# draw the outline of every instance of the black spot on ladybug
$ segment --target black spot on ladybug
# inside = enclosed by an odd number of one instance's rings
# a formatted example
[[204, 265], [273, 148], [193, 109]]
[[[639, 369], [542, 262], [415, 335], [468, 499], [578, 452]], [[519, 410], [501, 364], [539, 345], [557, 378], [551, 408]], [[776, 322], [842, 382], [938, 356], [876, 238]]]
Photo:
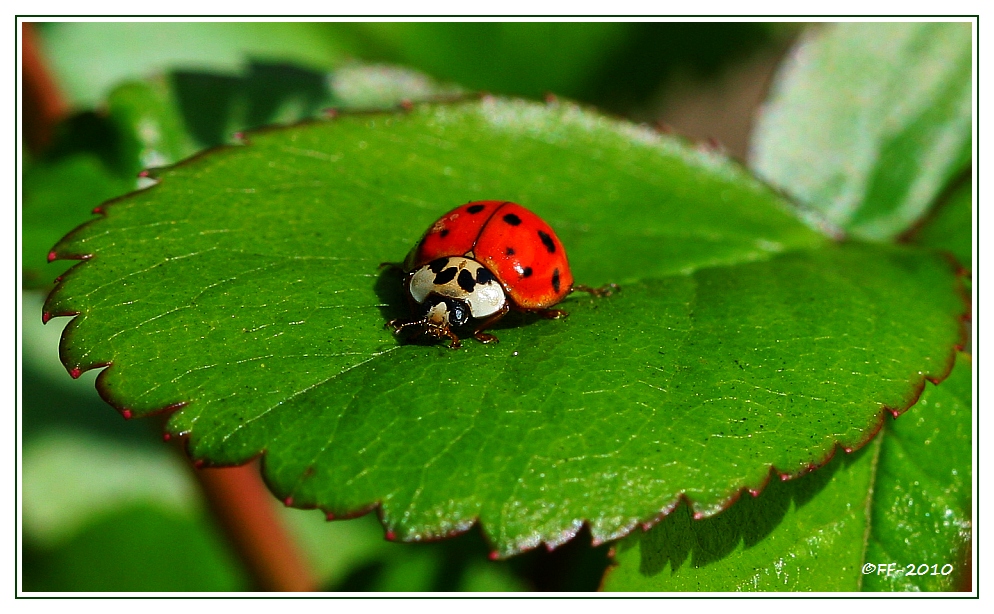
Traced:
[[466, 211], [471, 214], [475, 214], [481, 212], [485, 207], [485, 205], [478, 204], [476, 205], [472, 205], [467, 207]]
[[473, 276], [467, 269], [463, 269], [459, 272], [458, 281], [458, 285], [467, 292], [472, 292], [476, 284]]
[[455, 277], [458, 271], [457, 267], [451, 267], [437, 274], [434, 279], [434, 284], [438, 285], [442, 285], [452, 281]]
[[443, 270], [448, 262], [448, 258], [440, 258], [430, 262], [427, 266], [428, 266], [429, 270], [437, 275], [439, 273]]
[[543, 231], [538, 229], [538, 235], [546, 249], [551, 254], [556, 252], [556, 247], [551, 236]]
[[515, 250], [511, 247], [507, 247], [505, 251], [505, 255], [507, 256], [511, 256], [515, 254]]
[[513, 226], [517, 226], [521, 224], [522, 220], [517, 215], [512, 213], [508, 213], [503, 216], [503, 220], [507, 223]]
[[495, 281], [495, 278], [491, 271], [484, 267], [480, 267], [482, 268], [477, 269], [476, 278], [476, 282], [479, 284], [487, 284]]
[[524, 278], [530, 277], [532, 275], [533, 271], [531, 267], [525, 267], [521, 272], [521, 276]]
[[450, 232], [449, 229], [444, 229], [439, 232], [439, 236], [442, 238], [446, 237], [449, 233]]
[[553, 270], [552, 279], [552, 286], [555, 292], [559, 294], [560, 288], [560, 274], [558, 268]]

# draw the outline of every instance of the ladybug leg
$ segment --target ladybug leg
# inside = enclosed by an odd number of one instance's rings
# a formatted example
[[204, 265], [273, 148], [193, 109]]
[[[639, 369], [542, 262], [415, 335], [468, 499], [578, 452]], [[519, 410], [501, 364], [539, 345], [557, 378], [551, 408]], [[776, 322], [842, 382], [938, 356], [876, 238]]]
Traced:
[[394, 319], [387, 322], [383, 328], [393, 328], [395, 334], [400, 334], [404, 329], [413, 327], [417, 328], [411, 338], [415, 338], [426, 334], [437, 339], [445, 337], [451, 339], [450, 349], [457, 349], [461, 347], [461, 340], [451, 329], [446, 326], [432, 326], [423, 319], [415, 320]]
[[586, 292], [597, 297], [603, 297], [610, 296], [615, 292], [620, 291], [620, 286], [614, 283], [610, 283], [599, 288], [595, 288], [580, 284], [573, 286], [572, 291], [579, 291]]
[[541, 309], [533, 311], [544, 318], [551, 319], [558, 319], [569, 316], [569, 313], [563, 310], [555, 309]]
[[494, 335], [490, 333], [480, 331], [476, 331], [473, 335], [476, 340], [480, 342], [485, 344], [492, 343], [498, 343], [499, 339]]
[[501, 318], [509, 311], [510, 307], [506, 304], [501, 310], [495, 313], [480, 323], [473, 331], [473, 337], [480, 342], [485, 344], [492, 343], [498, 343], [499, 339], [494, 335], [490, 333], [482, 332]]
[[385, 323], [384, 328], [394, 328], [393, 332], [397, 334], [409, 327], [419, 326], [419, 332], [424, 332], [424, 320], [414, 320], [394, 319]]
[[459, 349], [461, 346], [461, 341], [457, 335], [453, 331], [447, 327], [439, 331], [451, 340], [449, 347], [449, 349]]

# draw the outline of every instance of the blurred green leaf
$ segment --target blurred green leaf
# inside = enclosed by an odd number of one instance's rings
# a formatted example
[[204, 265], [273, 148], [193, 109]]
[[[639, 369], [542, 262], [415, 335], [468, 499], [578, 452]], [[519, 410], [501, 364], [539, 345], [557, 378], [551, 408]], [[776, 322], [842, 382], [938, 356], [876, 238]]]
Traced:
[[[919, 403], [895, 421], [890, 421], [867, 448], [849, 457], [838, 458], [808, 476], [784, 483], [773, 481], [757, 498], [745, 497], [728, 510], [710, 519], [694, 520], [683, 504], [647, 533], [631, 535], [617, 545], [616, 566], [607, 575], [604, 588], [610, 591], [872, 591], [962, 590], [971, 533], [971, 369], [969, 356], [961, 355], [949, 378], [938, 386], [927, 385]], [[929, 567], [926, 575], [907, 575], [907, 565]]]
[[218, 536], [205, 523], [157, 506], [136, 503], [125, 505], [98, 518], [57, 548], [47, 549], [26, 548], [23, 587], [24, 591], [67, 592], [236, 592], [249, 590], [248, 582]]
[[[372, 591], [406, 591], [427, 592], [480, 591], [501, 592], [530, 590], [510, 561], [486, 561], [487, 547], [478, 532], [472, 531], [453, 539], [427, 544], [403, 544], [384, 540], [382, 527], [373, 515], [347, 520], [327, 521], [324, 516], [311, 510], [281, 508], [283, 517], [322, 584], [322, 590], [357, 592]], [[593, 583], [584, 590], [593, 590]]]
[[503, 567], [496, 567], [494, 563], [489, 563], [482, 560], [477, 560], [469, 564], [465, 572], [464, 584], [460, 587], [460, 591], [471, 592], [517, 592], [529, 590], [522, 582]]
[[77, 106], [94, 106], [110, 88], [123, 80], [134, 80], [176, 69], [201, 73], [230, 74], [240, 70], [246, 61], [288, 62], [325, 72], [351, 61], [384, 62], [404, 65], [475, 89], [540, 98], [548, 92], [601, 105], [618, 113], [647, 110], [658, 96], [662, 84], [675, 73], [713, 74], [724, 66], [794, 30], [795, 24], [748, 22], [494, 22], [349, 22], [293, 23], [114, 23], [68, 22], [42, 24], [45, 46], [60, 80]]
[[972, 141], [972, 27], [970, 23], [862, 23], [828, 24], [811, 31], [781, 70], [752, 140], [751, 167], [835, 225], [863, 239], [882, 240], [895, 238], [921, 219], [951, 182], [969, 169]]
[[972, 271], [973, 223], [972, 217], [973, 205], [972, 186], [967, 182], [957, 187], [950, 195], [946, 201], [940, 204], [919, 228], [915, 229], [910, 238], [917, 244], [947, 251], [953, 255], [964, 268]]
[[95, 107], [115, 86], [124, 81], [140, 80], [181, 67], [186, 70], [221, 72], [239, 71], [247, 60], [289, 62], [321, 71], [329, 70], [344, 58], [348, 48], [329, 35], [325, 24], [310, 22], [89, 22], [48, 22], [41, 31], [45, 50], [56, 78], [71, 100], [79, 107]]
[[488, 22], [388, 22], [327, 24], [331, 38], [349, 42], [357, 57], [406, 65], [443, 79], [448, 79], [477, 90], [539, 98], [549, 93], [589, 102], [617, 113], [651, 114], [663, 86], [675, 73], [711, 76], [725, 66], [778, 39], [781, 32], [792, 32], [795, 24], [773, 24], [753, 22]]
[[348, 64], [332, 73], [314, 71], [289, 64], [253, 61], [242, 74], [176, 70], [170, 76], [177, 101], [190, 134], [203, 146], [213, 146], [231, 141], [231, 136], [237, 131], [273, 124], [285, 124], [316, 117], [323, 111], [330, 109], [393, 110], [403, 101], [414, 102], [461, 94], [462, 90], [453, 86], [444, 86], [418, 72], [390, 66]]
[[126, 180], [110, 172], [96, 156], [89, 154], [79, 154], [53, 162], [26, 162], [24, 166], [21, 240], [23, 285], [27, 288], [51, 288], [53, 279], [66, 271], [71, 263], [60, 262], [48, 265], [47, 257], [54, 244], [71, 229], [93, 217], [91, 211], [106, 200], [125, 192], [134, 185], [134, 179]]
[[123, 445], [82, 432], [50, 432], [27, 441], [23, 455], [23, 501], [24, 561], [23, 590], [30, 591], [237, 591], [249, 588], [240, 568], [214, 530], [207, 523], [187, 469], [167, 449], [153, 450]]
[[272, 123], [287, 123], [312, 117], [332, 104], [326, 73], [304, 69], [290, 64], [251, 62], [243, 75], [233, 75], [201, 71], [173, 71], [171, 79], [179, 105], [191, 134], [204, 146], [214, 146], [230, 140], [230, 135], [237, 130], [261, 126]]
[[393, 110], [401, 103], [408, 102], [429, 101], [435, 99], [453, 98], [467, 94], [466, 90], [455, 85], [442, 83], [416, 71], [396, 66], [372, 64], [349, 64], [336, 69], [330, 76], [331, 94], [337, 108], [349, 110]]
[[412, 66], [435, 76], [457, 82], [470, 88], [539, 98], [550, 92], [573, 97], [584, 89], [592, 74], [599, 73], [614, 54], [624, 48], [627, 36], [632, 32], [633, 24], [621, 22], [489, 22], [374, 22], [358, 24], [354, 27], [373, 42], [390, 61]]
[[[420, 106], [409, 114], [363, 114], [251, 135], [248, 146], [219, 149], [159, 174], [161, 184], [112, 204], [105, 219], [75, 231], [55, 248], [62, 257], [94, 256], [62, 281], [45, 306], [51, 315], [79, 312], [64, 334], [63, 358], [71, 371], [112, 364], [96, 382], [105, 398], [138, 417], [184, 403], [169, 419], [169, 432], [188, 434], [191, 455], [217, 464], [241, 463], [265, 450], [265, 477], [278, 496], [340, 516], [380, 505], [383, 523], [402, 540], [419, 541], [461, 532], [478, 520], [500, 556], [570, 539], [587, 519], [596, 542], [617, 538], [687, 498], [698, 515], [716, 514], [744, 488], [759, 489], [775, 469], [791, 476], [826, 461], [837, 445], [860, 447], [879, 426], [883, 408], [905, 409], [923, 377], [943, 377], [964, 308], [951, 267], [927, 252], [906, 248], [830, 244], [793, 219], [785, 203], [733, 163], [713, 154], [690, 150], [673, 140], [573, 107], [488, 99], [461, 104]], [[382, 324], [404, 310], [400, 278], [377, 265], [399, 260], [437, 216], [457, 203], [484, 198], [505, 198], [527, 204], [552, 223], [567, 247], [578, 282], [623, 282], [623, 292], [605, 299], [573, 297], [563, 304], [572, 316], [561, 322], [509, 316], [499, 328], [500, 346], [469, 345], [463, 351], [397, 342]]]
[[130, 504], [152, 503], [178, 513], [189, 513], [199, 506], [196, 492], [178, 458], [171, 457], [166, 449], [152, 450], [138, 448], [83, 434], [75, 436], [56, 431], [32, 438], [25, 447], [23, 455], [24, 470], [23, 511], [25, 533], [38, 542], [51, 545], [77, 532], [96, 517]]
[[196, 148], [185, 130], [171, 93], [164, 81], [128, 82], [113, 89], [106, 100], [107, 114], [118, 130], [126, 144], [126, 153], [123, 161], [129, 165], [123, 174], [134, 177], [141, 170], [172, 164], [195, 153]]

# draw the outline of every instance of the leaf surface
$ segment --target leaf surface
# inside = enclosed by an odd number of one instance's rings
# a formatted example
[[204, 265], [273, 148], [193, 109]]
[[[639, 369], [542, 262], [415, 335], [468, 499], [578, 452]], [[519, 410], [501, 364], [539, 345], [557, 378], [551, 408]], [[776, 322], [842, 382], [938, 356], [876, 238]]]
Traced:
[[437, 82], [416, 71], [384, 65], [349, 65], [330, 74], [283, 63], [253, 61], [240, 73], [225, 74], [207, 71], [176, 71], [167, 79], [122, 83], [110, 92], [100, 113], [81, 113], [60, 125], [60, 140], [47, 158], [26, 165], [24, 176], [23, 225], [23, 271], [25, 288], [51, 288], [51, 280], [69, 268], [63, 264], [45, 267], [51, 246], [75, 226], [92, 218], [91, 212], [98, 204], [148, 183], [134, 178], [143, 170], [175, 163], [204, 147], [232, 141], [235, 134], [253, 126], [301, 121], [328, 109], [395, 109], [399, 103], [460, 95], [461, 89]]
[[887, 240], [902, 234], [925, 214], [952, 180], [969, 169], [972, 143], [972, 31], [970, 23], [854, 23], [831, 24], [811, 31], [781, 69], [771, 96], [756, 126], [750, 160], [757, 172], [821, 215], [828, 223], [866, 240]]
[[606, 574], [603, 590], [632, 592], [651, 591], [956, 591], [964, 588], [971, 535], [971, 359], [962, 353], [949, 378], [938, 386], [928, 385], [919, 403], [895, 421], [889, 421], [869, 446], [850, 456], [838, 457], [812, 474], [788, 482], [771, 484], [758, 498], [745, 497], [719, 516], [694, 521], [684, 505], [647, 533], [630, 535], [616, 546], [616, 566]]
[[[865, 561], [875, 566], [874, 571], [865, 576], [862, 588], [868, 591], [948, 591], [969, 590], [970, 572], [969, 558], [973, 531], [972, 494], [972, 359], [961, 353], [949, 378], [937, 387], [929, 387], [913, 410], [889, 426], [883, 434], [879, 461], [875, 467], [873, 496]], [[881, 565], [895, 564], [883, 571]]]
[[[71, 373], [110, 364], [97, 380], [102, 395], [129, 416], [174, 409], [167, 430], [187, 436], [190, 455], [211, 464], [238, 464], [264, 452], [264, 475], [277, 496], [339, 517], [378, 506], [389, 533], [413, 542], [463, 531], [478, 519], [499, 556], [570, 539], [586, 520], [596, 541], [614, 539], [687, 499], [696, 515], [714, 514], [745, 488], [760, 490], [774, 470], [792, 476], [827, 461], [836, 446], [860, 447], [879, 427], [884, 407], [901, 411], [914, 401], [924, 377], [941, 378], [948, 371], [964, 305], [949, 263], [918, 249], [830, 243], [794, 219], [787, 204], [737, 166], [714, 154], [572, 107], [486, 99], [456, 104], [419, 106], [410, 114], [363, 114], [252, 134], [247, 146], [218, 149], [158, 174], [160, 184], [111, 205], [104, 218], [79, 228], [55, 248], [62, 257], [89, 257], [50, 295], [47, 314], [79, 314], [66, 329], [61, 355]], [[573, 271], [581, 284], [622, 283], [622, 292], [601, 300], [575, 295], [562, 304], [571, 317], [553, 321], [512, 314], [494, 330], [502, 343], [486, 347], [470, 341], [462, 351], [397, 341], [383, 323], [405, 313], [400, 277], [378, 264], [401, 259], [436, 217], [459, 203], [496, 197], [521, 202], [551, 222], [568, 250]]]

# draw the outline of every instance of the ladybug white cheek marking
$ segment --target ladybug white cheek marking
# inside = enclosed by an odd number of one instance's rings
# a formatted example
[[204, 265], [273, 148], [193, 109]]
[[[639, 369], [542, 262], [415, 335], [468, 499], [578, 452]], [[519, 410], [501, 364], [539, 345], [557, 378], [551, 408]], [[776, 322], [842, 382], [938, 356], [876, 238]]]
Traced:
[[462, 300], [469, 305], [471, 315], [475, 318], [484, 318], [499, 312], [505, 305], [507, 300], [503, 288], [488, 270], [475, 260], [463, 257], [451, 257], [433, 261], [418, 269], [413, 275], [409, 284], [409, 293], [416, 303], [423, 304], [431, 293]]
[[438, 303], [427, 312], [425, 319], [437, 325], [449, 325], [447, 306], [443, 303]]
[[494, 314], [502, 308], [506, 301], [505, 294], [499, 284], [495, 282], [487, 284], [478, 284], [474, 292], [466, 299], [469, 304], [472, 315], [477, 318], [482, 318]]

